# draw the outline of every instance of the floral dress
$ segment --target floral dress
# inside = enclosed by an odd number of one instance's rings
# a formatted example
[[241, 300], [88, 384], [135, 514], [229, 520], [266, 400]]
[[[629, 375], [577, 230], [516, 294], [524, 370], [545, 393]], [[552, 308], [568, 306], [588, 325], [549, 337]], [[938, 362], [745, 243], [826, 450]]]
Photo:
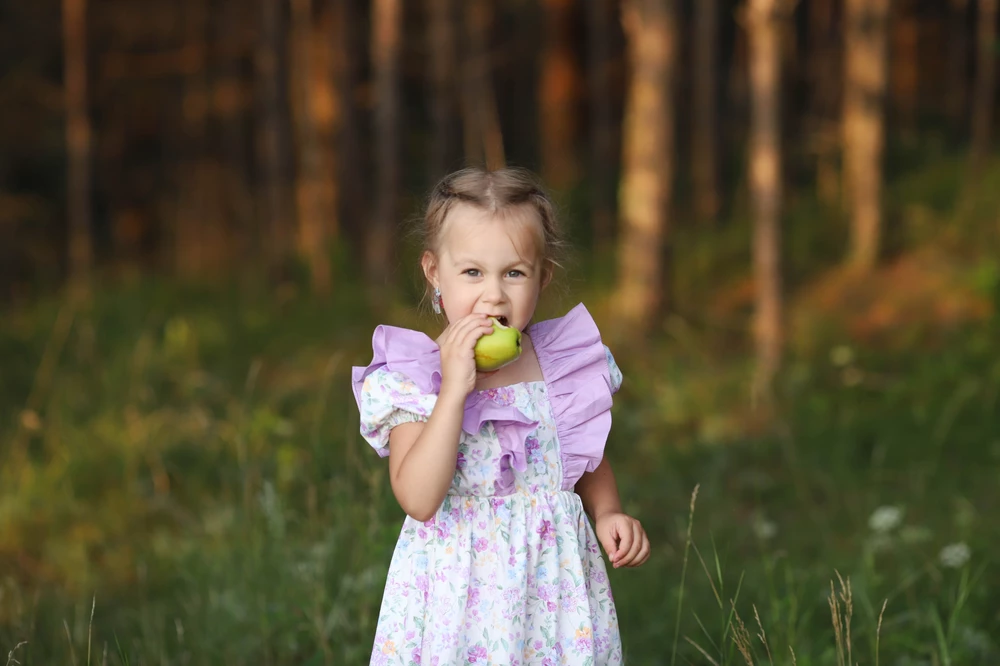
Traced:
[[[593, 471], [601, 461], [610, 423], [611, 396], [621, 385], [621, 374], [582, 303], [564, 317], [538, 323], [528, 328], [545, 380], [473, 392], [467, 399], [453, 481], [436, 515], [424, 523], [406, 516], [390, 565], [370, 664], [448, 666], [456, 664], [551, 665], [560, 664], [597, 666], [622, 663], [622, 654], [615, 607], [599, 545], [574, 486], [585, 471]], [[380, 325], [373, 338], [374, 358], [371, 365], [354, 369], [353, 385], [361, 416], [361, 434], [382, 457], [387, 456], [390, 429], [402, 423], [427, 420], [434, 407], [440, 385], [440, 359], [436, 343], [420, 332]]]

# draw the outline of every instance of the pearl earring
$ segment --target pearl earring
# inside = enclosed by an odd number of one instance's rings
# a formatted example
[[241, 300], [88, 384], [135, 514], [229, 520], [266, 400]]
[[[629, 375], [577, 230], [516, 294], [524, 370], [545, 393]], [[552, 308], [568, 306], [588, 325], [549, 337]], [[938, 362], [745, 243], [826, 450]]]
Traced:
[[432, 307], [433, 311], [437, 314], [441, 314], [442, 310], [441, 305], [441, 293], [439, 288], [435, 287], [433, 292], [432, 301]]

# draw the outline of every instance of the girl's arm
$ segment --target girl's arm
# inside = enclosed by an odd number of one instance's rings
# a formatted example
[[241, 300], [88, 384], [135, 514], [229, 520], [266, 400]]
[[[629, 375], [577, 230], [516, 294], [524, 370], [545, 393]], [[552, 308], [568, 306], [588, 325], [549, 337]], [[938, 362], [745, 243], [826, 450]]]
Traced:
[[620, 499], [615, 478], [609, 462], [606, 457], [592, 473], [585, 473], [574, 487], [580, 496], [585, 510], [594, 522], [596, 534], [615, 568], [622, 566], [638, 566], [648, 558], [650, 549], [648, 537], [638, 520], [622, 513]]
[[391, 486], [399, 504], [408, 515], [421, 522], [428, 520], [433, 516], [441, 504], [454, 476], [465, 400], [465, 395], [442, 392], [427, 422], [419, 423], [405, 423], [395, 427], [390, 434], [389, 470]]

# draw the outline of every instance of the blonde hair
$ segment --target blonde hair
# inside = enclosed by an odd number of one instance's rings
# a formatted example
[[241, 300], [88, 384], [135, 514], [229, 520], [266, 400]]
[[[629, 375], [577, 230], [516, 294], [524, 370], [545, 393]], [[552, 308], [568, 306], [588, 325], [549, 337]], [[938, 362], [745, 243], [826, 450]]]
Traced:
[[452, 173], [444, 177], [432, 190], [419, 232], [423, 251], [434, 253], [438, 251], [447, 216], [456, 205], [466, 204], [496, 216], [504, 216], [526, 206], [536, 210], [540, 222], [537, 235], [539, 242], [536, 246], [541, 258], [544, 281], [550, 279], [556, 267], [560, 267], [566, 243], [559, 227], [554, 203], [534, 174], [527, 170], [513, 167], [489, 170], [478, 167], [470, 167]]

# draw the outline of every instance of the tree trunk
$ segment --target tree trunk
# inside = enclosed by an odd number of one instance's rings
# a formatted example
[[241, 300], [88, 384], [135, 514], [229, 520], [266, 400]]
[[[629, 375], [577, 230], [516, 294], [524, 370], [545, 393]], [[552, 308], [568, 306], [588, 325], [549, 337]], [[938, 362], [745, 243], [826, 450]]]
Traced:
[[590, 113], [590, 184], [594, 249], [597, 256], [603, 256], [611, 246], [613, 232], [615, 203], [614, 188], [614, 127], [612, 115], [610, 82], [611, 50], [608, 26], [613, 17], [611, 0], [586, 0], [588, 47], [588, 77]]
[[462, 100], [463, 130], [466, 160], [471, 164], [483, 164], [490, 169], [502, 168], [505, 163], [504, 145], [492, 83], [492, 59], [489, 46], [491, 42], [489, 29], [492, 22], [491, 0], [464, 0], [465, 48]]
[[356, 256], [363, 258], [369, 219], [371, 215], [368, 187], [370, 180], [370, 160], [362, 120], [361, 105], [358, 100], [362, 77], [362, 64], [366, 57], [362, 42], [365, 32], [359, 28], [361, 22], [356, 0], [333, 0], [338, 18], [338, 33], [334, 44], [340, 51], [342, 74], [340, 81], [340, 95], [343, 110], [338, 150], [339, 162], [338, 179], [341, 184], [342, 231], [349, 237], [351, 246], [357, 249]]
[[693, 66], [692, 161], [695, 213], [703, 221], [714, 221], [718, 214], [720, 206], [718, 175], [717, 112], [717, 87], [719, 36], [718, 0], [697, 0], [694, 9]]
[[894, 113], [896, 120], [893, 125], [897, 134], [910, 141], [915, 139], [917, 132], [917, 124], [919, 89], [919, 23], [917, 15], [918, 9], [912, 0], [896, 0], [891, 6], [893, 30], [886, 32], [891, 43], [888, 61], [891, 71], [888, 78], [891, 90], [892, 103], [889, 107]]
[[328, 136], [324, 129], [327, 110], [323, 109], [324, 95], [317, 90], [317, 79], [326, 79], [331, 84], [329, 70], [322, 58], [317, 59], [317, 44], [323, 45], [316, 35], [313, 21], [311, 0], [292, 0], [293, 65], [295, 130], [298, 167], [296, 189], [296, 197], [298, 212], [297, 238], [298, 252], [309, 267], [312, 291], [319, 294], [328, 294], [332, 286], [332, 274], [329, 251], [330, 235], [327, 224], [333, 214], [329, 192], [330, 166], [328, 162]]
[[770, 396], [774, 378], [780, 366], [782, 347], [782, 298], [780, 256], [780, 221], [782, 194], [782, 167], [780, 117], [781, 81], [781, 51], [778, 0], [750, 0], [747, 17], [749, 52], [749, 73], [751, 100], [750, 187], [754, 213], [754, 234], [753, 247], [756, 306], [754, 329], [757, 364], [754, 382], [755, 396], [767, 400]]
[[455, 6], [453, 0], [429, 0], [428, 30], [426, 47], [430, 57], [430, 100], [429, 107], [431, 122], [430, 169], [431, 180], [435, 182], [441, 178], [449, 171], [455, 157], [454, 131], [457, 115], [457, 93], [455, 83], [457, 76], [457, 55], [455, 25]]
[[996, 27], [998, 8], [998, 0], [978, 0], [977, 37], [977, 60], [972, 122], [972, 162], [978, 169], [990, 151], [991, 135], [994, 111], [995, 82], [996, 74]]
[[884, 142], [884, 109], [886, 90], [886, 37], [889, 0], [847, 0], [845, 23], [845, 84], [843, 118], [844, 144], [844, 180], [847, 189], [851, 226], [849, 264], [854, 270], [871, 271], [879, 257], [882, 216], [882, 161]]
[[262, 246], [272, 271], [277, 273], [291, 254], [292, 240], [291, 164], [290, 133], [287, 100], [287, 80], [283, 73], [291, 70], [285, 66], [286, 27], [280, 0], [259, 0], [260, 18], [259, 39], [255, 56], [257, 121], [258, 200], [259, 222], [263, 239]]
[[575, 153], [578, 125], [579, 110], [577, 104], [582, 86], [582, 77], [574, 50], [574, 40], [572, 25], [575, 4], [574, 0], [543, 0], [544, 24], [544, 42], [541, 55], [541, 68], [538, 91], [542, 174], [547, 184], [555, 190], [564, 191], [572, 186], [578, 177], [577, 161]]
[[676, 43], [675, 8], [672, 0], [625, 0], [623, 19], [631, 68], [631, 81], [627, 95], [623, 134], [623, 170], [620, 201], [621, 231], [618, 260], [618, 323], [633, 335], [651, 332], [665, 308], [663, 250], [667, 233], [672, 191], [675, 140], [673, 87], [675, 75]]
[[840, 143], [840, 86], [842, 79], [838, 55], [838, 42], [835, 24], [837, 17], [835, 0], [812, 0], [807, 6], [809, 25], [809, 78], [811, 82], [809, 119], [808, 123], [811, 147], [816, 157], [816, 185], [818, 197], [828, 205], [839, 205], [841, 193], [840, 176], [838, 168]]
[[949, 55], [946, 110], [951, 121], [957, 127], [963, 126], [968, 116], [968, 63], [969, 41], [967, 35], [966, 23], [969, 0], [950, 0], [948, 52]]
[[395, 232], [400, 182], [399, 146], [400, 142], [399, 73], [399, 56], [401, 47], [402, 5], [400, 0], [376, 0], [373, 5], [372, 38], [372, 65], [374, 70], [376, 186], [374, 219], [369, 227], [367, 261], [368, 276], [371, 284], [379, 289], [389, 279], [394, 252], [393, 239]]
[[91, 129], [88, 108], [87, 57], [87, 0], [63, 0], [64, 73], [67, 165], [67, 199], [69, 286], [72, 294], [86, 296], [89, 292], [89, 282], [93, 259], [93, 248], [91, 232]]

